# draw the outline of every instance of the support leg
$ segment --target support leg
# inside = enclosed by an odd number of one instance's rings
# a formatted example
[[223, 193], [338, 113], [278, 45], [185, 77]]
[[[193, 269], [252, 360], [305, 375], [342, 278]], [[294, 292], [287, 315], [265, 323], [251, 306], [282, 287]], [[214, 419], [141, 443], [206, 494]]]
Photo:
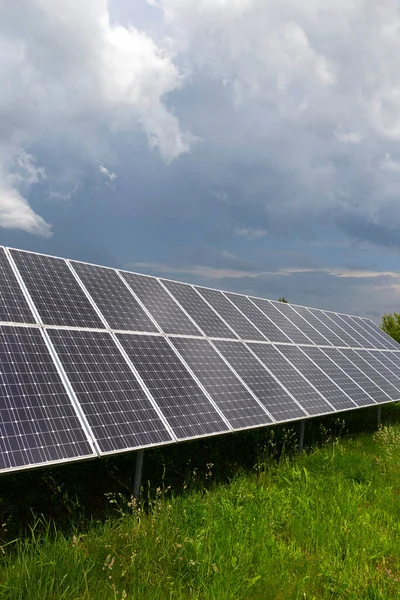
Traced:
[[135, 474], [134, 481], [133, 494], [135, 498], [139, 498], [140, 493], [141, 481], [143, 462], [144, 454], [144, 450], [139, 450], [137, 453], [136, 461]]
[[383, 407], [379, 406], [377, 408], [377, 424], [378, 428], [380, 427], [381, 423], [381, 408]]
[[300, 454], [303, 450], [304, 440], [305, 426], [306, 420], [302, 420], [301, 422], [300, 420], [299, 433], [298, 451]]

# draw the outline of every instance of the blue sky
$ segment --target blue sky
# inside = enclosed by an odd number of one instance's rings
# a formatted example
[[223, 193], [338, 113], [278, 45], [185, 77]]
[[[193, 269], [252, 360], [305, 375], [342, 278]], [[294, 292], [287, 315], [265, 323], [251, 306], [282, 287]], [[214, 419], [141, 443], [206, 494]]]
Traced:
[[306, 1], [232, 0], [84, 0], [25, 0], [0, 6], [0, 240], [2, 244], [273, 298], [284, 296], [295, 303], [366, 315], [379, 322], [381, 314], [400, 310], [399, 248], [400, 244], [400, 72], [397, 59], [400, 49], [400, 13], [397, 1], [373, 3], [361, 0]]

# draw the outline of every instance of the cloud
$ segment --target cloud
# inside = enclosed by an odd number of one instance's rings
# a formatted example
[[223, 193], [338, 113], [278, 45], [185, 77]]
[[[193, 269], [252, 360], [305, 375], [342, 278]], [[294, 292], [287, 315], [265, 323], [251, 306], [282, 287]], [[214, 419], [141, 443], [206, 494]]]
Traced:
[[266, 230], [242, 226], [236, 226], [233, 230], [234, 235], [245, 238], [249, 239], [251, 241], [262, 238], [266, 235]]
[[[22, 222], [25, 230], [44, 235], [43, 222], [36, 216], [36, 227], [32, 221], [34, 213], [27, 201], [29, 186], [24, 189], [24, 202], [19, 189], [20, 175], [28, 185], [37, 185], [44, 177], [45, 171], [34, 166], [31, 148], [46, 141], [47, 147], [66, 139], [74, 148], [79, 161], [102, 160], [99, 154], [108, 142], [99, 142], [105, 130], [110, 137], [121, 131], [140, 129], [146, 134], [150, 146], [156, 148], [167, 163], [189, 150], [193, 136], [182, 130], [176, 117], [166, 104], [166, 95], [182, 87], [183, 77], [167, 48], [157, 44], [147, 33], [111, 21], [107, 2], [103, 0], [68, 0], [22, 0], [16, 4], [7, 2], [0, 5], [0, 79], [2, 83], [0, 101], [0, 167], [12, 188], [3, 190], [2, 195], [5, 210], [0, 211], [0, 226], [19, 228]], [[10, 208], [15, 200], [17, 218], [9, 218]]]
[[30, 233], [46, 237], [52, 236], [51, 226], [47, 223], [31, 209], [27, 202], [19, 193], [16, 189], [0, 183], [0, 227], [7, 229], [20, 229]]
[[202, 137], [216, 145], [217, 151], [211, 156], [226, 172], [226, 181], [219, 175], [219, 184], [229, 190], [233, 188], [252, 221], [267, 222], [270, 229], [280, 232], [302, 232], [311, 236], [321, 225], [337, 227], [351, 236], [355, 227], [346, 224], [362, 218], [365, 225], [356, 237], [382, 244], [387, 236], [379, 234], [394, 228], [394, 236], [400, 241], [400, 213], [396, 207], [400, 191], [396, 183], [397, 167], [393, 158], [381, 164], [379, 156], [395, 156], [400, 136], [400, 73], [396, 59], [400, 51], [400, 6], [396, 0], [366, 5], [364, 0], [335, 0], [328, 4], [323, 0], [266, 2], [262, 0], [239, 0], [232, 2], [221, 0], [153, 0], [153, 4], [163, 12], [165, 29], [192, 73], [192, 81], [196, 76], [206, 86], [213, 86], [215, 99], [223, 97], [225, 102], [219, 105], [220, 119], [213, 118], [212, 105], [207, 113], [212, 125]]
[[107, 178], [112, 182], [117, 178], [117, 177], [116, 173], [111, 171], [101, 164], [99, 164], [98, 167], [99, 172]]

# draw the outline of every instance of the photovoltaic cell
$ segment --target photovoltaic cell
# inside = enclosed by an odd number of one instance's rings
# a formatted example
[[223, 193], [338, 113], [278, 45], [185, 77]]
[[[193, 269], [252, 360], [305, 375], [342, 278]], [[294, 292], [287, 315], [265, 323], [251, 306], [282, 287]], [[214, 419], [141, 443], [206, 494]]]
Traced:
[[35, 323], [35, 320], [19, 284], [13, 271], [3, 248], [0, 247], [0, 321], [24, 323]]
[[363, 328], [349, 315], [341, 314], [336, 315], [346, 323], [349, 331], [353, 337], [357, 336], [356, 338], [359, 342], [361, 348], [368, 348], [372, 349], [379, 348], [382, 346], [372, 334]]
[[344, 355], [342, 351], [335, 348], [325, 348], [321, 350], [343, 370], [350, 377], [358, 384], [359, 384], [364, 391], [367, 392], [376, 403], [386, 402], [388, 400], [388, 396], [372, 381], [351, 361]]
[[220, 318], [206, 303], [193, 287], [187, 284], [173, 282], [166, 280], [161, 280], [164, 285], [173, 295], [179, 303], [206, 335], [210, 337], [235, 338], [237, 337], [225, 324]]
[[207, 339], [172, 338], [173, 344], [222, 412], [232, 427], [236, 429], [264, 425], [272, 423], [271, 419], [234, 373], [219, 355]]
[[[321, 349], [316, 347], [303, 347], [302, 351], [317, 364], [356, 404], [358, 407], [369, 406], [375, 404], [374, 400], [368, 395], [366, 391], [348, 376], [338, 365], [325, 355]], [[339, 350], [336, 350], [337, 355], [340, 357]]]
[[70, 326], [81, 327], [104, 328], [103, 324], [79, 284], [70, 270], [65, 260], [52, 257], [15, 250], [11, 250], [12, 256], [28, 290], [43, 322], [48, 325]]
[[366, 327], [374, 336], [379, 338], [385, 346], [386, 348], [395, 350], [400, 351], [400, 345], [392, 338], [388, 335], [382, 330], [374, 323], [368, 319], [357, 317], [354, 318], [361, 321], [364, 327]]
[[347, 334], [351, 336], [355, 342], [352, 346], [357, 346], [361, 348], [373, 348], [374, 346], [363, 336], [359, 330], [357, 331], [355, 327], [352, 326], [352, 322], [350, 318], [346, 320], [346, 315], [341, 315], [331, 312], [327, 312], [326, 314], [345, 330]]
[[388, 357], [390, 353], [386, 352], [369, 351], [369, 354], [374, 357], [388, 369], [392, 372], [393, 376], [400, 381], [400, 361], [398, 366]]
[[301, 373], [329, 402], [336, 410], [346, 410], [355, 406], [351, 399], [317, 366], [304, 354], [300, 348], [292, 346], [285, 346], [281, 345], [280, 351]]
[[387, 345], [385, 344], [385, 340], [375, 332], [367, 327], [367, 326], [359, 317], [350, 316], [349, 317], [353, 323], [353, 325], [362, 335], [367, 336], [376, 349], [387, 349]]
[[325, 345], [329, 345], [329, 343], [335, 346], [339, 346], [343, 345], [343, 341], [329, 328], [323, 323], [308, 309], [304, 307], [291, 305], [292, 309], [294, 310], [316, 329], [327, 341]]
[[258, 344], [249, 344], [249, 346], [254, 352], [286, 388], [309, 415], [317, 415], [332, 412], [332, 409], [322, 396], [305, 379], [280, 353], [276, 347], [270, 345]]
[[2, 470], [93, 456], [92, 450], [69, 397], [58, 373], [40, 330], [35, 328], [3, 326], [0, 329], [0, 469]]
[[394, 352], [385, 352], [385, 356], [389, 359], [396, 368], [400, 368], [400, 356], [398, 353]]
[[265, 338], [240, 311], [225, 297], [221, 291], [207, 288], [196, 287], [197, 290], [233, 329], [240, 338], [250, 340], [260, 340], [265, 341]]
[[256, 395], [258, 399], [266, 408], [275, 420], [279, 422], [305, 417], [306, 414], [268, 371], [259, 362], [243, 343], [238, 343], [226, 341], [215, 341], [214, 344], [251, 390]]
[[397, 397], [400, 401], [400, 369], [396, 369], [389, 359], [386, 358], [385, 353], [365, 350], [358, 350], [358, 354], [372, 366], [397, 389]]
[[49, 334], [65, 371], [101, 450], [105, 453], [149, 445], [154, 445], [173, 440], [169, 434], [123, 356], [109, 333], [73, 330], [49, 330]]
[[120, 273], [164, 332], [170, 334], [195, 335], [201, 335], [200, 331], [181, 309], [156, 278], [150, 277], [122, 271]]
[[330, 345], [330, 342], [306, 320], [298, 313], [294, 310], [290, 304], [284, 303], [275, 303], [271, 302], [275, 308], [276, 308], [300, 330], [302, 334], [306, 335], [308, 339], [308, 344], [312, 343], [318, 345]]
[[115, 270], [73, 261], [71, 265], [78, 275], [89, 293], [109, 325], [112, 329], [153, 332], [158, 332], [158, 329], [148, 316], [142, 307], [121, 279]]
[[180, 439], [220, 433], [230, 430], [208, 399], [166, 340], [160, 336], [125, 334], [118, 334], [117, 336], [125, 350], [178, 439]]
[[338, 346], [355, 346], [355, 340], [346, 334], [346, 332], [340, 327], [321, 310], [317, 309], [308, 308], [307, 310], [318, 319], [340, 339], [340, 344], [335, 344]]
[[[385, 392], [390, 399], [394, 400], [399, 398], [399, 391], [382, 375], [375, 369], [375, 365], [371, 365], [372, 361], [367, 353], [364, 360], [364, 353], [359, 351], [351, 350], [344, 350], [343, 353], [378, 386]], [[384, 367], [381, 367], [380, 372], [384, 371]]]
[[245, 315], [266, 337], [269, 341], [290, 343], [291, 341], [269, 318], [265, 316], [263, 312], [256, 307], [247, 297], [232, 293], [224, 292], [224, 295], [232, 301], [234, 305], [242, 311]]
[[311, 340], [308, 338], [286, 317], [278, 303], [274, 303], [267, 300], [255, 298], [250, 298], [264, 314], [268, 317], [296, 344], [312, 344]]

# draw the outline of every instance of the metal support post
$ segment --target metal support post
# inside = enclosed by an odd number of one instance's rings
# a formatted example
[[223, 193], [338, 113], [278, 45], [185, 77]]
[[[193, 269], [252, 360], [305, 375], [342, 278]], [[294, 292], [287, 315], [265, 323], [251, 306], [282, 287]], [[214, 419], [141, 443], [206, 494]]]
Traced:
[[300, 454], [303, 450], [304, 440], [305, 426], [306, 420], [301, 420], [300, 422], [299, 429], [299, 434], [298, 451]]
[[378, 406], [377, 409], [377, 423], [378, 429], [381, 425], [381, 406]]
[[137, 452], [136, 463], [134, 481], [133, 494], [135, 498], [139, 498], [141, 485], [142, 469], [143, 466], [144, 450], [140, 450]]

